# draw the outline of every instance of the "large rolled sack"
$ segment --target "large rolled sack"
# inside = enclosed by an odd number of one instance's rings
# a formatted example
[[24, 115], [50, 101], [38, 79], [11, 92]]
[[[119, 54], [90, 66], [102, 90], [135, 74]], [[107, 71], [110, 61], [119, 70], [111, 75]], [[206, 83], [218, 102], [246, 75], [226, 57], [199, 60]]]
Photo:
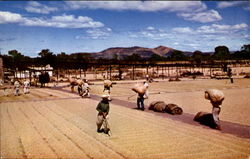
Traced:
[[112, 81], [108, 80], [104, 80], [104, 86], [107, 87], [111, 87], [112, 85]]
[[83, 84], [83, 80], [79, 80], [81, 79], [77, 80], [76, 82], [78, 85], [82, 85]]
[[141, 94], [145, 94], [145, 93], [147, 89], [144, 85], [141, 84], [137, 84], [133, 86], [132, 89], [134, 91], [137, 93]]
[[193, 120], [199, 122], [201, 121], [203, 116], [208, 114], [210, 113], [202, 112], [198, 112], [195, 116]]
[[165, 112], [166, 104], [165, 102], [160, 101], [158, 102], [154, 105], [154, 111], [161, 112]]
[[169, 103], [171, 104], [167, 104], [165, 110], [167, 112], [174, 115], [181, 115], [183, 112], [182, 108], [175, 104]]
[[73, 78], [69, 78], [70, 85], [75, 86], [77, 85], [77, 83], [76, 79]]
[[198, 112], [195, 116], [193, 120], [199, 122], [201, 124], [208, 126], [212, 128], [216, 128], [217, 124], [215, 122], [212, 114], [210, 113], [202, 112]]
[[166, 105], [167, 104], [163, 101], [154, 101], [150, 103], [149, 110], [153, 110], [159, 112], [164, 112]]
[[211, 100], [214, 104], [215, 103], [221, 104], [225, 97], [222, 91], [215, 89], [209, 89], [205, 91], [205, 99]]
[[148, 108], [150, 110], [154, 110], [154, 105], [158, 102], [160, 101], [154, 101], [152, 102], [151, 102]]

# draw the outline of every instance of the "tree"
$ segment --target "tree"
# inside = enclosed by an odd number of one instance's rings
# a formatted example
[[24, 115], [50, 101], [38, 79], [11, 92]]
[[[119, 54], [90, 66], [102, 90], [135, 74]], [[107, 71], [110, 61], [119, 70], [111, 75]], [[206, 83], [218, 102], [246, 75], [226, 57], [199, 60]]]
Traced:
[[229, 58], [230, 57], [230, 53], [228, 47], [224, 46], [218, 46], [215, 48], [215, 52], [213, 56], [215, 58], [213, 59], [221, 60], [225, 60]]
[[129, 61], [142, 61], [142, 57], [138, 54], [133, 53], [133, 54], [125, 57], [124, 60]]
[[178, 50], [174, 50], [170, 57], [170, 59], [175, 61], [182, 60], [186, 60], [186, 57], [183, 52]]
[[244, 51], [250, 53], [250, 44], [246, 44], [241, 47], [241, 51]]
[[42, 51], [38, 53], [39, 57], [40, 55], [42, 59], [43, 58], [48, 57], [53, 55], [52, 51], [51, 53], [49, 49], [42, 49], [44, 50], [40, 50]]
[[241, 53], [241, 56], [245, 59], [250, 59], [250, 44], [245, 44], [247, 45], [243, 45], [241, 48], [241, 52], [240, 50]]
[[202, 57], [202, 52], [198, 50], [197, 50], [193, 52], [192, 58], [198, 66], [199, 65], [200, 65], [203, 58]]
[[112, 59], [111, 58], [112, 63], [118, 63], [119, 59], [119, 56], [117, 54], [113, 54]]
[[28, 63], [30, 60], [30, 58], [21, 54], [21, 53], [16, 50], [12, 50], [8, 51], [8, 54], [11, 58], [11, 64], [14, 69], [18, 68], [20, 70], [25, 69], [27, 67]]
[[161, 56], [157, 54], [152, 54], [149, 59], [151, 61], [160, 61], [164, 60], [164, 57]]
[[233, 58], [236, 59], [240, 59], [238, 60], [243, 59], [250, 59], [250, 44], [245, 44], [247, 45], [243, 45], [240, 50], [241, 51], [237, 51], [232, 54]]
[[56, 57], [53, 53], [52, 51], [51, 53], [49, 49], [44, 49], [39, 53], [38, 54], [40, 57], [41, 55], [41, 60], [42, 64], [49, 64], [54, 67], [55, 67]]

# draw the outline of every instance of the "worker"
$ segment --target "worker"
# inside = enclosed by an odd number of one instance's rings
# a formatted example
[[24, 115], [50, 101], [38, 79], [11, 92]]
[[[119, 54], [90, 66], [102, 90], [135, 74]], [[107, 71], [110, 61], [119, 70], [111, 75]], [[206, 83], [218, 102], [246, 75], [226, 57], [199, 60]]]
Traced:
[[[107, 134], [109, 133], [110, 129], [108, 122], [108, 116], [110, 107], [109, 106], [109, 99], [108, 101], [109, 95], [104, 94], [103, 96], [102, 94], [102, 99], [98, 104], [96, 108], [97, 112], [98, 110], [97, 120], [96, 125], [97, 123], [97, 132], [99, 133], [103, 132]], [[101, 128], [103, 125], [104, 129], [101, 129]]]
[[19, 95], [20, 91], [19, 93], [20, 84], [18, 80], [17, 79], [14, 83], [14, 94], [15, 96], [19, 96], [20, 94]]
[[24, 83], [24, 94], [31, 93], [29, 92], [30, 84], [29, 80], [25, 80], [27, 81], [24, 81], [23, 85]]
[[90, 98], [90, 95], [89, 91], [90, 93], [90, 88], [88, 82], [88, 80], [85, 80], [83, 85], [82, 90], [83, 92], [82, 97], [86, 97]]

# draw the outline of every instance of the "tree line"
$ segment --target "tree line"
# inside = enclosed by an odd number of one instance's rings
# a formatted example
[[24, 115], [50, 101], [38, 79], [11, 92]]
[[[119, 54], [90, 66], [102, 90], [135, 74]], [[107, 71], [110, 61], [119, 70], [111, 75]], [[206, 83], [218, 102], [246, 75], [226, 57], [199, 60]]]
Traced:
[[160, 56], [156, 54], [151, 55], [148, 59], [143, 58], [138, 54], [134, 54], [127, 56], [120, 60], [117, 55], [114, 55], [113, 58], [109, 59], [100, 58], [96, 59], [89, 54], [85, 54], [79, 53], [69, 55], [63, 52], [59, 53], [60, 54], [55, 54], [48, 49], [43, 49], [38, 53], [38, 57], [32, 58], [28, 56], [23, 55], [23, 54], [16, 50], [10, 50], [7, 55], [0, 55], [3, 60], [4, 67], [15, 70], [24, 70], [28, 68], [26, 67], [33, 66], [44, 66], [49, 63], [53, 68], [61, 68], [59, 69], [68, 68], [89, 68], [89, 64], [102, 64], [106, 63], [115, 64], [119, 64], [125, 63], [123, 64], [138, 63], [154, 63], [160, 61], [191, 61], [197, 64], [199, 64], [203, 61], [222, 60], [220, 61], [227, 60], [241, 60], [250, 59], [250, 43], [242, 46], [240, 50], [232, 53], [231, 54], [227, 46], [219, 46], [215, 47], [213, 54], [204, 53], [198, 50], [194, 51], [191, 56], [187, 56], [184, 52], [175, 50], [167, 57]]

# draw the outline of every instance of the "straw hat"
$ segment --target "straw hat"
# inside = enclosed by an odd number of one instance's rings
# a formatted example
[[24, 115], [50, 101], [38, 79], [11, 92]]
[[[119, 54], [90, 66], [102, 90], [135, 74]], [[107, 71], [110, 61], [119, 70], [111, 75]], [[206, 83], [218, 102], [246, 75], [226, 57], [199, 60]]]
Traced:
[[109, 95], [105, 94], [104, 93], [101, 97], [104, 99], [109, 98]]

